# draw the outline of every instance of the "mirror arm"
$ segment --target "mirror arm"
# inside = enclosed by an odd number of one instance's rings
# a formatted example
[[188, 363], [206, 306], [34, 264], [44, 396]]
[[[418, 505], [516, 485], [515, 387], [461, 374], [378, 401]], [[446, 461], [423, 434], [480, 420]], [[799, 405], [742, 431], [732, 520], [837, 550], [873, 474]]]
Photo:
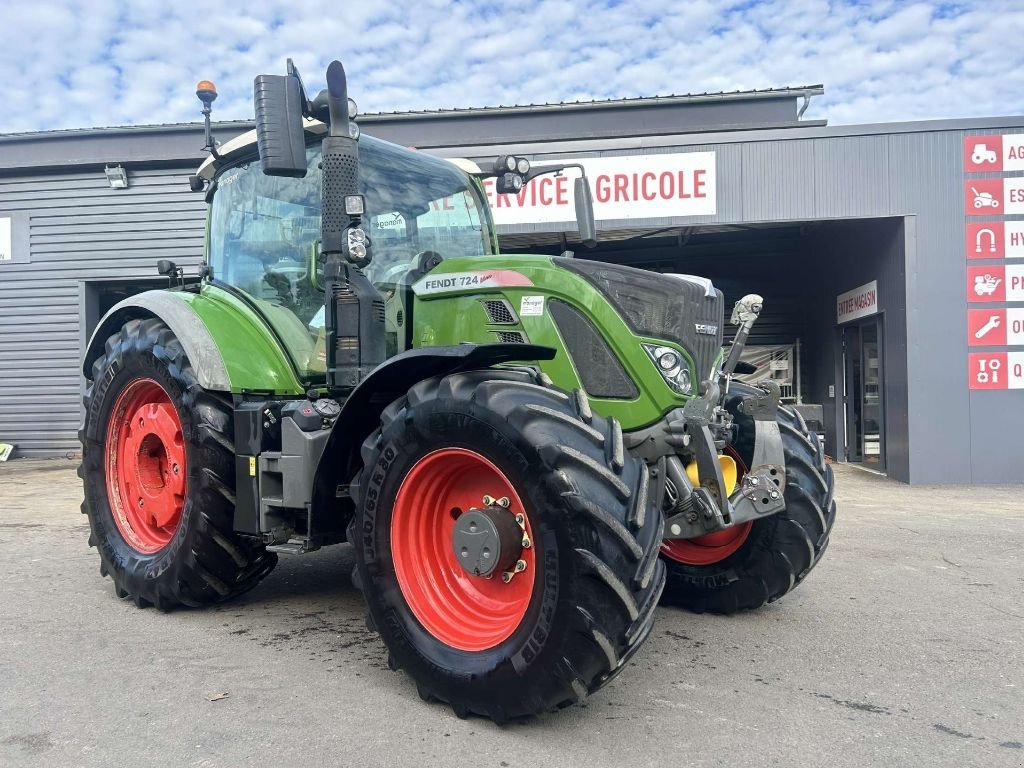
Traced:
[[[565, 170], [572, 168], [578, 168], [582, 176], [586, 177], [586, 171], [582, 164], [578, 163], [566, 163], [546, 166], [532, 167], [523, 177], [524, 184], [539, 176], [551, 173], [560, 173]], [[471, 173], [471, 175], [481, 180], [498, 177], [500, 174], [492, 169], [483, 169], [479, 171]]]
[[579, 169], [581, 175], [586, 178], [586, 172], [584, 166], [579, 163], [567, 163], [544, 166], [532, 166], [524, 178], [524, 184], [539, 176], [551, 173], [555, 173], [559, 174], [563, 171], [572, 168]]

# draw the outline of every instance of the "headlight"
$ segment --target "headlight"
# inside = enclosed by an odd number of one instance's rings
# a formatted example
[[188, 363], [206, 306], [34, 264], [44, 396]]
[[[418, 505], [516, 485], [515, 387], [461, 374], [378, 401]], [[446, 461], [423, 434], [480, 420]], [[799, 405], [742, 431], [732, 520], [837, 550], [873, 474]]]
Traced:
[[642, 346], [668, 385], [675, 391], [681, 394], [690, 394], [692, 389], [689, 369], [687, 363], [677, 351], [669, 347], [645, 343]]

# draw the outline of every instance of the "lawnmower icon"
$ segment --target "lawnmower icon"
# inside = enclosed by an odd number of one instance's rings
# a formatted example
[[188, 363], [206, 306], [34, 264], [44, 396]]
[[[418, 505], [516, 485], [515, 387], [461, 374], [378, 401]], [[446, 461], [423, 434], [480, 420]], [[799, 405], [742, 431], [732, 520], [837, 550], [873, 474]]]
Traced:
[[995, 151], [988, 148], [986, 144], [981, 143], [974, 146], [971, 159], [974, 165], [979, 165], [983, 163], [996, 164], [997, 160], [997, 156]]
[[970, 187], [974, 195], [974, 208], [980, 208], [989, 207], [994, 208], [998, 208], [1000, 203], [991, 193], [983, 191], [984, 192], [979, 192], [975, 187]]

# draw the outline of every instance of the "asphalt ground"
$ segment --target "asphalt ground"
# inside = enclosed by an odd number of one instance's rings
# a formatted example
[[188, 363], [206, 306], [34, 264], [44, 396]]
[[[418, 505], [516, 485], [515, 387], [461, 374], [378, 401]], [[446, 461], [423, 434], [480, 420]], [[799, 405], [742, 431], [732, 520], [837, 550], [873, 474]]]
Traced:
[[797, 591], [760, 611], [729, 618], [660, 609], [653, 636], [621, 675], [584, 705], [502, 728], [477, 718], [459, 721], [445, 705], [422, 703], [406, 675], [389, 671], [382, 643], [365, 629], [362, 600], [349, 582], [353, 553], [347, 545], [282, 560], [274, 574], [241, 599], [214, 608], [161, 613], [115, 598], [111, 581], [101, 577], [85, 519], [79, 512], [80, 488], [72, 461], [15, 460], [0, 466], [0, 766], [67, 766], [495, 766], [1024, 766], [1024, 487], [910, 488], [848, 467], [837, 467], [838, 520], [824, 561]]

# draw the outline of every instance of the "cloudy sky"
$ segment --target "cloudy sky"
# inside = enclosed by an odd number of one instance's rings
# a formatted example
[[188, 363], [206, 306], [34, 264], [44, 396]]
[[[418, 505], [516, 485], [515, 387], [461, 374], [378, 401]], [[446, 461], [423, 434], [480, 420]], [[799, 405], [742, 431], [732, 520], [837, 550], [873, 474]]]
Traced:
[[827, 94], [813, 102], [805, 117], [827, 119], [833, 124], [1024, 113], [1024, 0], [976, 0], [952, 3], [833, 0], [566, 0], [387, 0], [200, 2], [192, 0], [0, 0], [0, 65], [6, 92], [0, 118], [0, 133], [65, 128], [199, 120], [194, 84], [200, 78], [214, 79], [221, 94], [214, 111], [219, 120], [252, 117], [252, 77], [260, 72], [281, 73], [287, 56], [295, 59], [311, 92], [320, 89], [327, 61], [340, 57], [350, 74], [350, 92], [364, 112], [476, 106], [825, 84]]

